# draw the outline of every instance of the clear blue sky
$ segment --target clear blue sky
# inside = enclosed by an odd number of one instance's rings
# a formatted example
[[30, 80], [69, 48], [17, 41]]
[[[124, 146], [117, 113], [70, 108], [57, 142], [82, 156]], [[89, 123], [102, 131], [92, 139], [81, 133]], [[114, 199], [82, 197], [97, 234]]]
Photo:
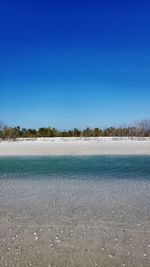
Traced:
[[102, 1], [46, 0], [20, 0], [6, 0], [1, 2], [0, 8], [0, 118], [6, 123], [12, 125], [19, 125], [27, 127], [53, 126], [61, 129], [77, 127], [96, 126], [100, 127], [127, 124], [135, 120], [150, 116], [150, 1], [121, 1]]

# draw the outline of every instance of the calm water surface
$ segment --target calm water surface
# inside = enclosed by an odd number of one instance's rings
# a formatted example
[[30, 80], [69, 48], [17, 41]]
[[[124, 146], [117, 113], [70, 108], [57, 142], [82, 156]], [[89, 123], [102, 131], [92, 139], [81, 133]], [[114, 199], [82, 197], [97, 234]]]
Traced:
[[0, 179], [15, 178], [33, 178], [37, 179], [42, 178], [65, 178], [72, 179], [70, 178], [89, 179], [95, 179], [99, 180], [104, 179], [150, 179], [150, 156], [105, 156], [81, 157], [70, 157], [64, 156], [66, 157], [0, 157]]

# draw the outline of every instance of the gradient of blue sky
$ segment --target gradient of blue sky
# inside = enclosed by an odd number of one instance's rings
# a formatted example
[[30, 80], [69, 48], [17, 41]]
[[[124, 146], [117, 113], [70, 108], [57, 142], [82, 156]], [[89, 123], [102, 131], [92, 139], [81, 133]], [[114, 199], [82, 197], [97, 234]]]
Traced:
[[6, 0], [1, 3], [0, 16], [0, 118], [8, 124], [28, 127], [53, 126], [59, 128], [65, 128], [93, 126], [104, 127], [110, 125], [119, 125], [150, 116], [150, 9], [150, 1], [94, 1], [67, 1], [47, 0], [40, 1], [36, 0], [16, 1]]

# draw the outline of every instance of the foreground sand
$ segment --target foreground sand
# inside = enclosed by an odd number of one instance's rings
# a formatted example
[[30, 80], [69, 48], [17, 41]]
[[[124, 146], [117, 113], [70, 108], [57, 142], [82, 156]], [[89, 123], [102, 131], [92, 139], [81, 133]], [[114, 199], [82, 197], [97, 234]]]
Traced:
[[149, 267], [150, 259], [150, 212], [149, 208], [150, 198], [150, 185], [149, 181], [96, 181], [90, 181], [57, 179], [53, 180], [17, 179], [4, 180], [1, 181], [0, 192], [1, 199], [0, 212], [0, 266], [19, 267], [25, 267], [29, 266], [38, 267], [107, 267]]
[[78, 140], [70, 138], [69, 139], [65, 138], [60, 138], [62, 139], [56, 138], [51, 139], [49, 138], [44, 138], [33, 141], [34, 140], [27, 140], [23, 141], [21, 140], [14, 142], [7, 141], [3, 142], [0, 142], [0, 156], [18, 155], [78, 155], [103, 155], [107, 154], [118, 155], [124, 154], [125, 155], [150, 155], [150, 139], [142, 140], [138, 141], [137, 139], [133, 140], [129, 140], [124, 138], [122, 139], [116, 139], [115, 141], [111, 138], [92, 138], [84, 140], [85, 139], [78, 139]]

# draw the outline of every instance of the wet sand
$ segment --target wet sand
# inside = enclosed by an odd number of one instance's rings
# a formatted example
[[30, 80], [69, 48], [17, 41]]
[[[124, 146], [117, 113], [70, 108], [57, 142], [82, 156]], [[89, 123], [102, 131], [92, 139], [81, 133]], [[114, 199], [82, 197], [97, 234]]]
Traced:
[[116, 181], [86, 181], [63, 179], [64, 180], [55, 179], [50, 182], [47, 180], [31, 180], [11, 179], [2, 181], [0, 188], [0, 196], [1, 200], [0, 211], [0, 266], [18, 267], [35, 266], [47, 267], [54, 266], [64, 267], [68, 266], [89, 267], [99, 266], [106, 267], [118, 267], [122, 266], [135, 267], [149, 267], [150, 257], [150, 181], [131, 181], [124, 180]]

